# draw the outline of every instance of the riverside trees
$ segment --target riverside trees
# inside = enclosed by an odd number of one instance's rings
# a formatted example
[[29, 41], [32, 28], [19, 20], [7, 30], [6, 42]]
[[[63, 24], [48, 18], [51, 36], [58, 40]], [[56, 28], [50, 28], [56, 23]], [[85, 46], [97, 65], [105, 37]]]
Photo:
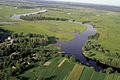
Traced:
[[97, 42], [95, 42], [99, 37], [100, 36], [97, 32], [95, 35], [91, 35], [88, 37], [89, 39], [83, 48], [83, 52], [84, 50], [83, 54], [84, 53], [86, 57], [96, 60], [97, 60], [102, 63], [104, 64], [118, 68], [120, 68], [120, 62], [119, 64], [120, 60], [119, 57], [120, 59], [120, 54], [117, 52], [114, 53], [109, 50], [104, 48], [105, 47], [101, 47], [103, 46], [101, 45]]

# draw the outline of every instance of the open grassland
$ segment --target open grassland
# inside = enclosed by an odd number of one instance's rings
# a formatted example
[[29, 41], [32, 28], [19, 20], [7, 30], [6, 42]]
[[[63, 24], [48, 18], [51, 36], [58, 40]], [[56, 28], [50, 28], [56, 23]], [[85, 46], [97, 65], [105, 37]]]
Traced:
[[36, 21], [38, 22], [34, 21], [36, 22], [21, 22], [15, 25], [6, 25], [2, 26], [2, 28], [13, 31], [18, 33], [22, 32], [26, 34], [31, 33], [35, 33], [46, 34], [50, 36], [57, 36], [55, 37], [59, 38], [60, 41], [65, 41], [73, 39], [75, 36], [75, 35], [67, 33], [70, 32], [74, 32], [72, 33], [79, 32], [81, 33], [85, 31], [87, 27], [83, 25], [75, 23], [70, 22], [58, 21]]

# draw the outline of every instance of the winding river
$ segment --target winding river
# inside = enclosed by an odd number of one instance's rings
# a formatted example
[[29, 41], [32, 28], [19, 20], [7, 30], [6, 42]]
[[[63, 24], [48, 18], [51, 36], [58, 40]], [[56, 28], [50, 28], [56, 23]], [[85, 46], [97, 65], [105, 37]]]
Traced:
[[[103, 70], [104, 68], [97, 64], [99, 63], [96, 61], [91, 60], [87, 59], [84, 55], [82, 55], [83, 50], [82, 52], [82, 47], [84, 46], [88, 39], [88, 36], [91, 35], [95, 34], [96, 33], [96, 29], [92, 27], [94, 26], [87, 24], [83, 24], [83, 25], [87, 26], [87, 30], [82, 33], [81, 34], [77, 32], [78, 33], [71, 33], [77, 36], [73, 39], [67, 42], [63, 42], [57, 41], [58, 42], [56, 43], [61, 45], [61, 50], [65, 52], [67, 55], [72, 56], [72, 55], [76, 57], [78, 59], [83, 63], [85, 64], [89, 63], [89, 65], [93, 67], [97, 70]], [[77, 22], [73, 22], [76, 23], [81, 24], [83, 23], [79, 22], [75, 21]], [[71, 22], [73, 21], [68, 21]]]
[[43, 10], [36, 12], [32, 13], [22, 14], [18, 15], [14, 14], [10, 19], [17, 20], [23, 20], [19, 18], [21, 17], [19, 16], [22, 16], [33, 15], [41, 13], [43, 13], [47, 12], [46, 8], [45, 10]]
[[[80, 34], [81, 33], [71, 33], [69, 34], [73, 34], [77, 36], [73, 39], [67, 42], [61, 42], [57, 40], [57, 44], [56, 45], [58, 45], [58, 44], [61, 45], [61, 50], [70, 56], [74, 55], [78, 60], [79, 58], [79, 62], [80, 61], [84, 64], [90, 63], [89, 64], [90, 66], [95, 68], [97, 70], [105, 70], [103, 69], [107, 67], [106, 66], [99, 63], [99, 62], [87, 59], [83, 54], [82, 56], [82, 48], [85, 44], [87, 42], [89, 34], [90, 35], [92, 35], [96, 33], [96, 29], [92, 27], [94, 26], [87, 24], [83, 24], [83, 25], [87, 26], [87, 30]], [[33, 14], [43, 13], [47, 11], [48, 10], [43, 10], [38, 12], [26, 14], [16, 15], [16, 14], [11, 17], [11, 19], [16, 20], [23, 20], [19, 18], [21, 17], [19, 16], [32, 15], [30, 14], [34, 15]], [[83, 23], [79, 22], [75, 21], [77, 22], [73, 22], [76, 23], [81, 24]], [[71, 22], [73, 21], [69, 21], [67, 22]]]

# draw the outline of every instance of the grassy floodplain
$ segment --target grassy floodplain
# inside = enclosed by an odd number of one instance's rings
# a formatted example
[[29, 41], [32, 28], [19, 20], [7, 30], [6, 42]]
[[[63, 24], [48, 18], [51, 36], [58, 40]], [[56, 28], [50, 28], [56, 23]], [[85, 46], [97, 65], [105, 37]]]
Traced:
[[100, 38], [96, 41], [99, 43], [105, 48], [111, 50], [109, 51], [114, 52], [116, 51], [120, 52], [120, 45], [117, 44], [120, 44], [120, 37], [119, 32], [120, 28], [119, 30], [120, 26], [119, 28], [120, 22], [119, 24], [120, 19], [119, 16], [120, 18], [120, 13], [118, 12], [109, 11], [99, 10], [89, 8], [77, 7], [71, 7], [71, 5], [68, 9], [66, 8], [62, 9], [64, 8], [50, 8], [48, 12], [44, 14], [37, 14], [39, 15], [49, 17], [47, 16], [54, 17], [67, 18], [71, 20], [82, 21], [80, 22], [88, 21], [88, 23], [93, 25], [97, 30], [98, 33], [100, 33]]
[[67, 33], [67, 32], [71, 32], [75, 33], [77, 32], [81, 33], [85, 31], [87, 27], [83, 25], [75, 23], [69, 22], [65, 21], [67, 22], [61, 21], [33, 21], [31, 22], [19, 22], [18, 24], [14, 25], [8, 25], [2, 26], [2, 28], [7, 29], [11, 31], [18, 32], [18, 33], [23, 32], [27, 34], [28, 33], [37, 33], [46, 34], [52, 36], [57, 36], [55, 37], [59, 38], [60, 41], [67, 41], [72, 39], [76, 36], [75, 35]]

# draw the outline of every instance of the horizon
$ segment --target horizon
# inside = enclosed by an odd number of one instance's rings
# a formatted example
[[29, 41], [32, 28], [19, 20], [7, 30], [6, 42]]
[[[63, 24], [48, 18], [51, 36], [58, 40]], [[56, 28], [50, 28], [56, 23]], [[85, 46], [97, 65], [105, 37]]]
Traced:
[[115, 1], [111, 0], [107, 1], [109, 0], [94, 0], [88, 1], [90, 0], [83, 0], [85, 1], [81, 0], [48, 0], [51, 1], [57, 1], [70, 2], [77, 2], [84, 3], [93, 4], [106, 5], [116, 6], [120, 6], [120, 1], [118, 0], [113, 0]]

